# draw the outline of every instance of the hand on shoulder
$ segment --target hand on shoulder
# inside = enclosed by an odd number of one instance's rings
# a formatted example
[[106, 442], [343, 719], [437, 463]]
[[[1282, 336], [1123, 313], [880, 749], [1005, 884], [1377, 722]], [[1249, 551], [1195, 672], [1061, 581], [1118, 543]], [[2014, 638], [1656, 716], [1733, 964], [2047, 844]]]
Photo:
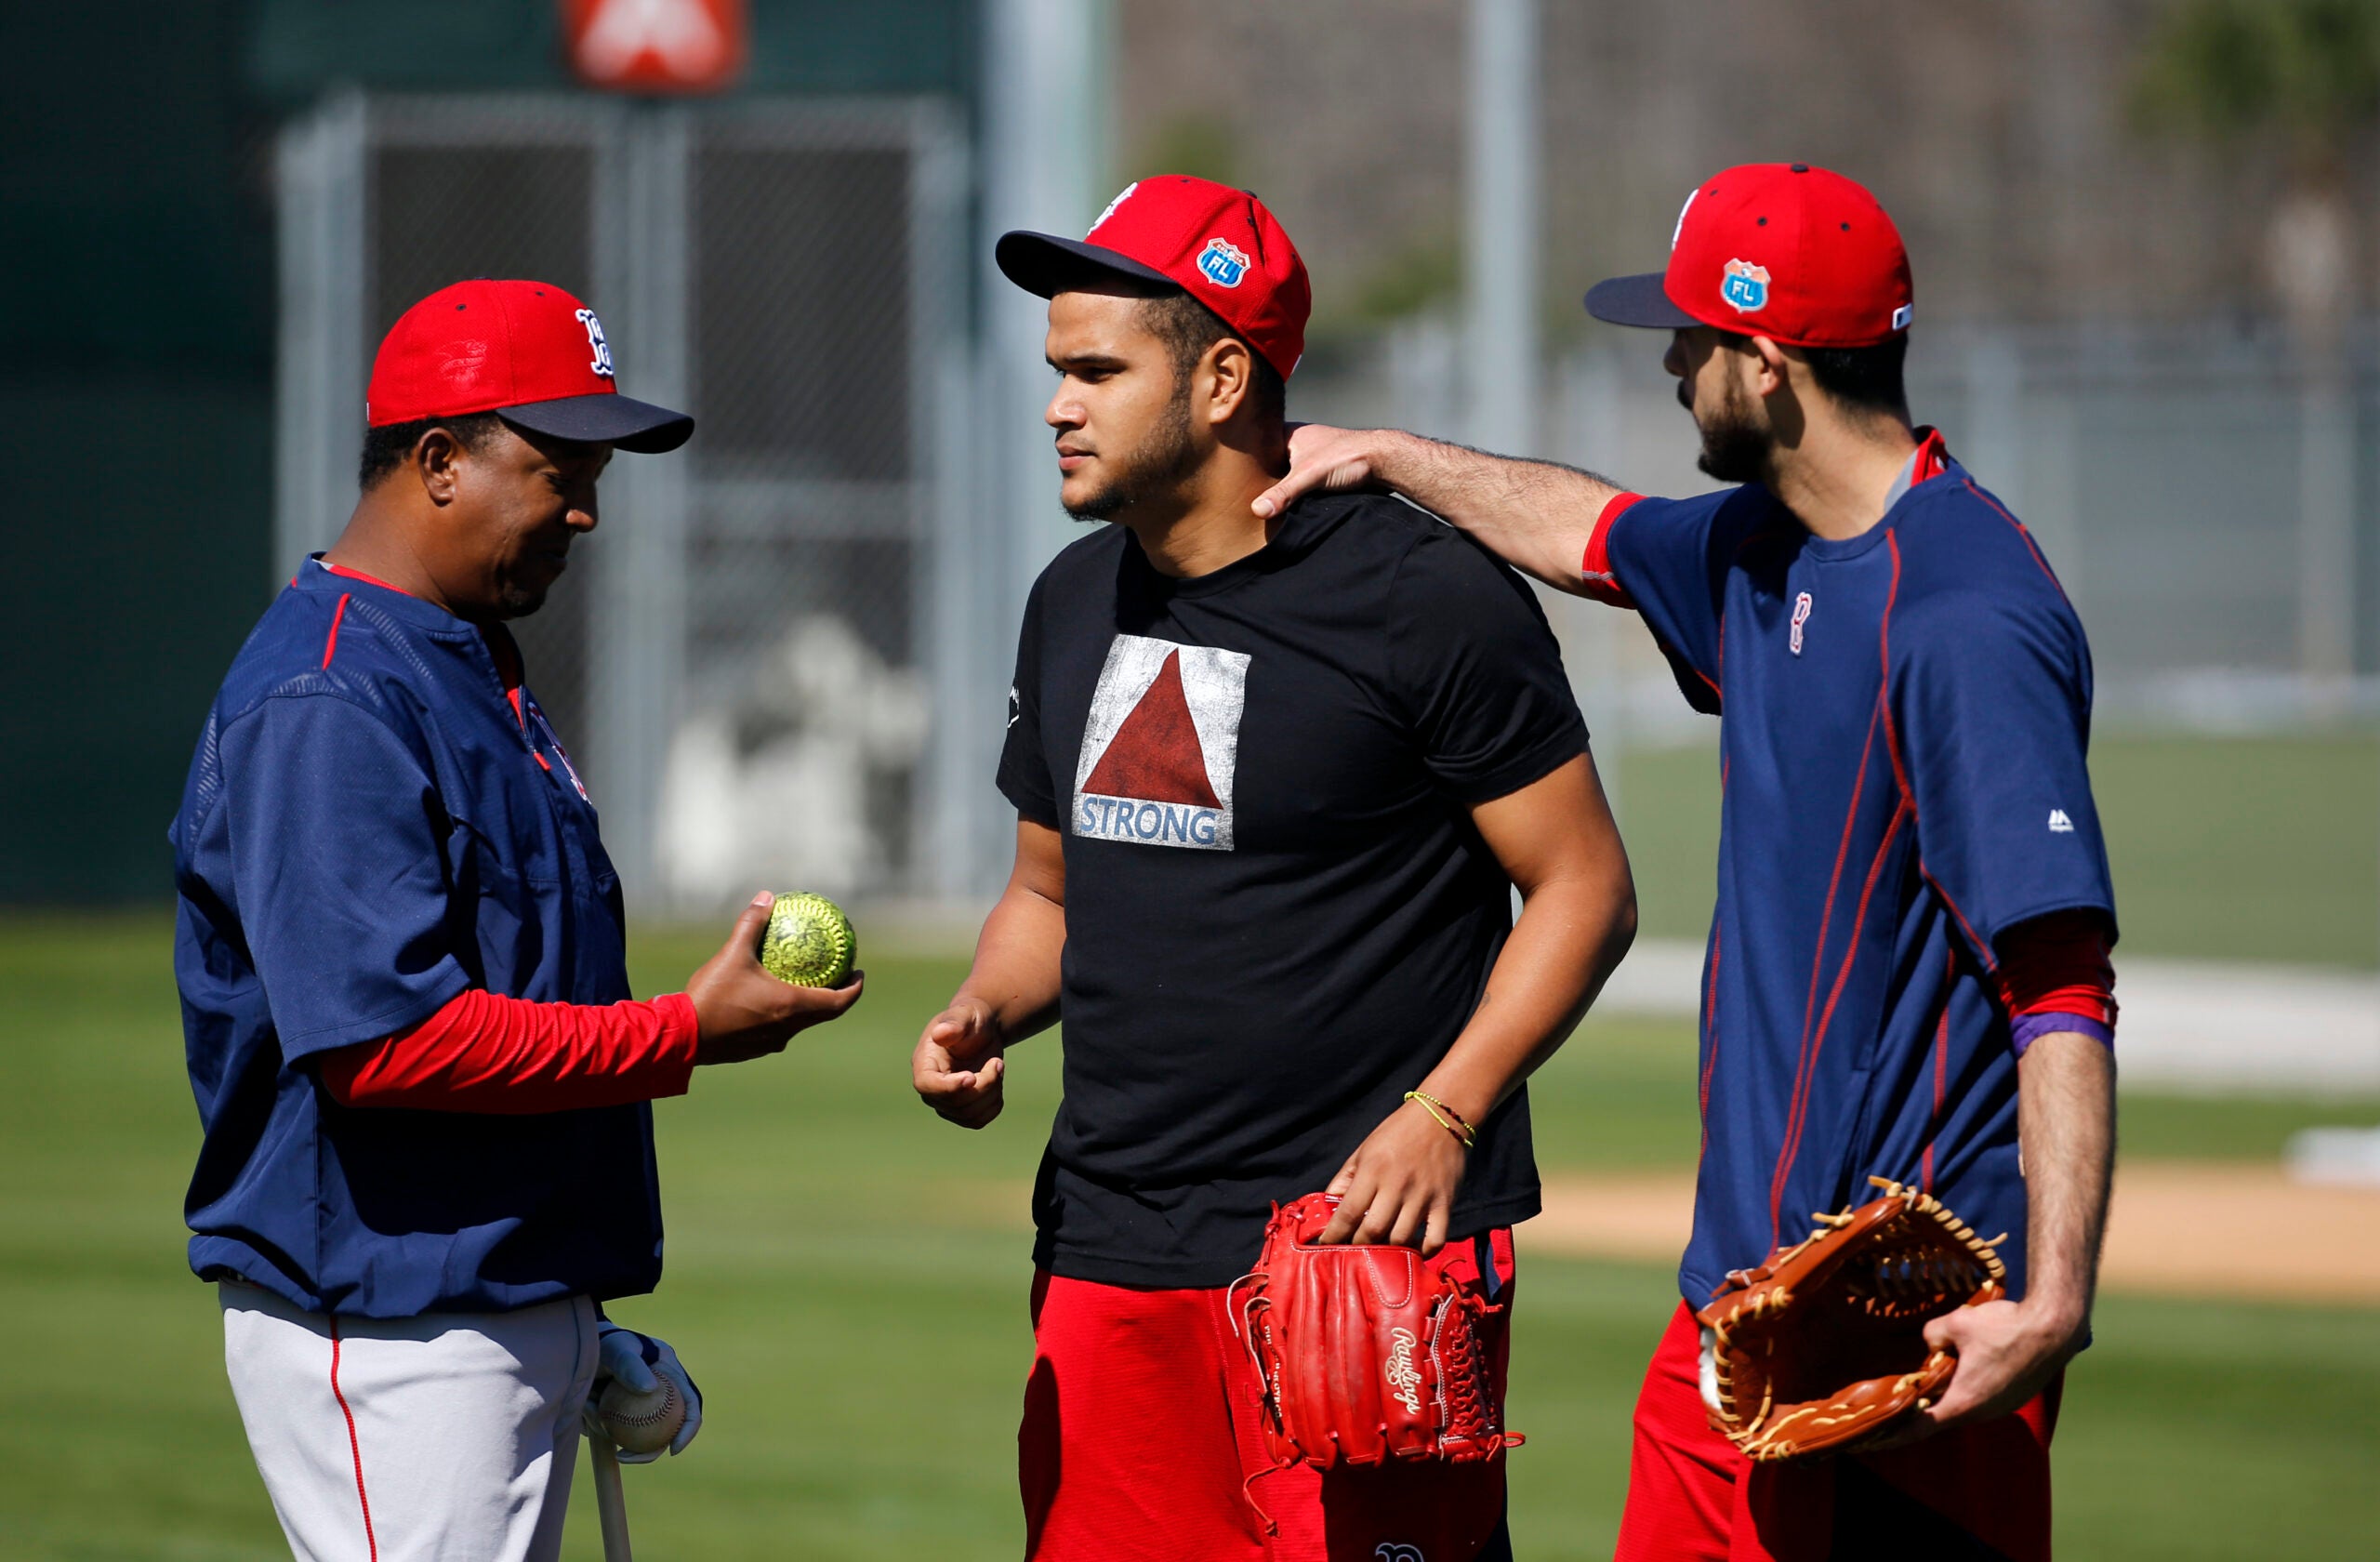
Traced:
[[1388, 443], [1397, 437], [1393, 430], [1351, 430], [1320, 424], [1294, 424], [1289, 430], [1290, 470], [1251, 503], [1255, 514], [1268, 520], [1281, 513], [1298, 498], [1313, 491], [1346, 491], [1381, 486], [1380, 465]]

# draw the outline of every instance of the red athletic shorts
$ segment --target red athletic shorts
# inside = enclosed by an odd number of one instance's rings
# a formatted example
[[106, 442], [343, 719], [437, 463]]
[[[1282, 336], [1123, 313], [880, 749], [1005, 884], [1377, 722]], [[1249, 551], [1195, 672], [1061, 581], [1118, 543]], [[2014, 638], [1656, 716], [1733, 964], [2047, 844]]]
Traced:
[[1699, 1334], [1691, 1309], [1682, 1304], [1650, 1362], [1636, 1410], [1629, 1489], [1616, 1555], [1617, 1562], [1861, 1562], [1925, 1557], [1930, 1562], [2045, 1562], [2051, 1555], [2049, 1446], [2056, 1416], [2063, 1374], [2041, 1396], [2005, 1418], [1954, 1429], [1906, 1448], [1795, 1465], [1753, 1465], [1708, 1423], [1699, 1387]]
[[[1504, 1502], [1504, 1463], [1403, 1463], [1323, 1474], [1302, 1464], [1277, 1470], [1267, 1458], [1261, 1432], [1259, 1380], [1229, 1320], [1223, 1289], [1141, 1290], [1040, 1274], [1031, 1294], [1037, 1349], [1019, 1438], [1020, 1482], [1027, 1525], [1027, 1558], [1053, 1562], [1471, 1562], [1501, 1529]], [[1432, 1264], [1508, 1303], [1514, 1272], [1510, 1232], [1502, 1229], [1447, 1247]]]

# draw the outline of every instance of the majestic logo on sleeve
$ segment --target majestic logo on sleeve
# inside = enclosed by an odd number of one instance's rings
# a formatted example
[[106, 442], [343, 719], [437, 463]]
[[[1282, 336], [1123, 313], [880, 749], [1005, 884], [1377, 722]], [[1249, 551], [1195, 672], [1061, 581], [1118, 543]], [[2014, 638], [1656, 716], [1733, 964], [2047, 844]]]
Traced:
[[1250, 655], [1131, 635], [1117, 635], [1111, 644], [1089, 712], [1075, 785], [1073, 830], [1079, 837], [1194, 849], [1233, 850], [1234, 783]]

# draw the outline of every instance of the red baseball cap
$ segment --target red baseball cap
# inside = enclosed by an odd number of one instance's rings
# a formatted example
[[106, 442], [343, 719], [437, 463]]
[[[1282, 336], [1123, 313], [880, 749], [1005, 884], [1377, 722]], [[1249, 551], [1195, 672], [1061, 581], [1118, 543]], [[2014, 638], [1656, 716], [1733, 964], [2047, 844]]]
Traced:
[[1154, 288], [1185, 292], [1216, 313], [1288, 379], [1301, 360], [1311, 305], [1310, 283], [1301, 257], [1275, 216], [1251, 193], [1190, 176], [1166, 175], [1137, 180], [1111, 201], [1081, 242], [1023, 230], [1004, 233], [996, 245], [995, 260], [1011, 282], [1045, 298], [1099, 279], [1128, 278]]
[[1868, 190], [1840, 174], [1798, 163], [1737, 165], [1719, 174], [1690, 193], [1677, 221], [1666, 271], [1607, 279], [1588, 292], [1585, 308], [1597, 318], [1617, 324], [1674, 329], [1704, 324], [1804, 348], [1857, 348], [1881, 343], [1909, 327], [1914, 304], [1911, 270], [1904, 245], [1891, 218]]
[[655, 453], [677, 449], [692, 435], [692, 417], [617, 392], [610, 347], [598, 316], [566, 290], [539, 281], [476, 279], [444, 287], [412, 306], [397, 321], [378, 347], [367, 389], [367, 425], [377, 428], [428, 418], [495, 412], [522, 429], [570, 441], [607, 443], [630, 452]]

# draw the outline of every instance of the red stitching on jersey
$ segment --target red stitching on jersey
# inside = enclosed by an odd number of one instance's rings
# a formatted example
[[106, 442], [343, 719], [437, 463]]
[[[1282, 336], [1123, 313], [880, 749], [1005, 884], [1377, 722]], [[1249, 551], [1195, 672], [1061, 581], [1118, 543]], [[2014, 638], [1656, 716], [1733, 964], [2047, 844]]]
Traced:
[[1901, 559], [1897, 536], [1888, 530], [1886, 540], [1892, 569], [1886, 604], [1880, 619], [1880, 665], [1883, 686], [1880, 698], [1888, 755], [1892, 762], [1897, 785], [1914, 814], [1914, 799], [1901, 754], [1890, 707], [1892, 676], [1889, 647], [1889, 617], [1897, 598], [1901, 573]]
[[331, 665], [345, 608], [350, 602], [351, 594], [342, 594], [337, 604], [327, 638], [321, 668], [326, 669]]
[[377, 577], [351, 568], [322, 560], [322, 565], [327, 572], [337, 576], [361, 581], [403, 595], [413, 594]]
[[[1814, 1077], [1816, 1060], [1859, 950], [1858, 941], [1875, 888], [1903, 821], [1912, 816], [1905, 800], [1896, 808], [1866, 877], [1841, 965], [1813, 1036], [1808, 1040], [1806, 1067]], [[1772, 1188], [1772, 1241], [1779, 1240], [1778, 1224], [1784, 1184], [1798, 1152], [1799, 1141], [1807, 1118], [1808, 1095], [1806, 1083], [1800, 1091]]]
[[366, 1536], [369, 1562], [377, 1562], [377, 1540], [371, 1520], [355, 1419], [339, 1383], [342, 1344], [337, 1315], [331, 1315], [329, 1321], [332, 1345], [330, 1379], [332, 1391], [346, 1422], [360, 1506]]
[[1956, 977], [1955, 949], [1946, 949], [1946, 983], [1935, 1041], [1933, 1108], [1928, 1139], [1924, 1150], [1921, 1191], [1931, 1194], [1934, 1186], [1935, 1148], [1941, 1128], [1946, 1092], [1946, 1080], [1949, 1010]]
[[1818, 1006], [1818, 992], [1831, 925], [1831, 919], [1864, 790], [1865, 773], [1871, 757], [1883, 697], [1880, 694], [1877, 710], [1873, 710], [1857, 772], [1825, 902], [1808, 984], [1804, 1027], [1800, 1039], [1796, 1073], [1789, 1105], [1787, 1138], [1780, 1145], [1779, 1160], [1772, 1178], [1772, 1224], [1778, 1221], [1783, 1186], [1790, 1159], [1785, 1148], [1796, 1135], [1795, 1126], [1803, 1114], [1814, 1063], [1811, 1027]]
[[1708, 1105], [1712, 1075], [1715, 1066], [1718, 1038], [1715, 1017], [1717, 983], [1723, 946], [1722, 929], [1713, 927], [1703, 1013], [1705, 1055], [1699, 1083], [1698, 1101], [1701, 1140], [1698, 1154], [1698, 1165], [1708, 1145]]
[[1971, 477], [1964, 483], [1969, 492], [2006, 521], [2019, 535], [2037, 565], [2060, 593], [2062, 599], [2065, 595], [2062, 585], [2048, 565], [2028, 528], [1995, 499], [1978, 487]]
[[[1900, 555], [1897, 536], [1888, 531], [1886, 540], [1893, 565], [1891, 587], [1880, 628], [1880, 645], [1884, 682], [1884, 718], [1887, 750], [1893, 765], [1897, 783], [1913, 820], [1918, 820], [1918, 812], [1890, 708], [1889, 616], [1897, 597], [1900, 576]], [[1990, 944], [1977, 933], [1973, 925], [1924, 862], [1921, 843], [1918, 869], [1925, 883], [1939, 896], [1968, 941], [1987, 974], [1995, 974], [1999, 965]]]
[[[1901, 797], [1885, 837], [1888, 842], [1904, 811], [1914, 820], [1914, 804], [1897, 749], [1890, 708], [1889, 617], [1897, 595], [1901, 568], [1897, 539], [1891, 531], [1885, 532], [1893, 568], [1880, 626], [1880, 645], [1884, 646], [1879, 695], [1871, 717], [1826, 901], [1813, 961], [1799, 1061], [1789, 1112], [1787, 1133], [1772, 1180], [1772, 1239], [1778, 1240], [1783, 1189], [1797, 1148], [1800, 1128], [1806, 1113], [1807, 1093], [1814, 1072], [1817, 1040], [1822, 1040], [1825, 1021], [1821, 1019], [1814, 1040], [1811, 1020], [1831, 917], [1876, 733], [1881, 723]], [[1845, 962], [1856, 953], [1858, 927], [1855, 925]], [[1863, 893], [1859, 915], [1864, 918], [1867, 895]]]

